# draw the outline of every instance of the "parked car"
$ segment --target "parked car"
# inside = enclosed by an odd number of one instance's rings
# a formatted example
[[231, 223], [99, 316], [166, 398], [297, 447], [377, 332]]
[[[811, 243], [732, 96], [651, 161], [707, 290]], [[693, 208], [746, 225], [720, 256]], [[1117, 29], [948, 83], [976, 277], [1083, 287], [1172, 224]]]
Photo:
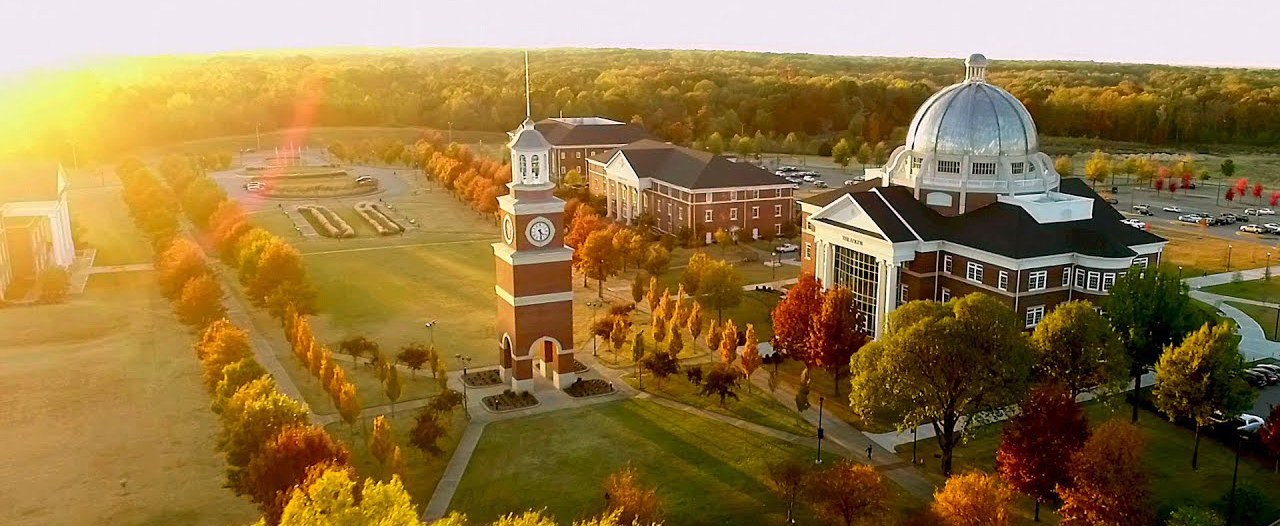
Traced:
[[1245, 379], [1251, 386], [1260, 388], [1266, 386], [1268, 381], [1266, 377], [1256, 372], [1250, 370], [1246, 370], [1242, 372]]
[[1133, 210], [1141, 215], [1147, 216], [1154, 215], [1149, 205], [1141, 204], [1139, 205], [1134, 205], [1132, 208]]
[[1183, 222], [1192, 223], [1197, 223], [1201, 222], [1204, 218], [1197, 214], [1192, 213], [1178, 216], [1178, 220]]
[[813, 184], [816, 188], [828, 188], [828, 186], [824, 181], [820, 180], [817, 180], [813, 182]]
[[1260, 369], [1264, 369], [1280, 375], [1280, 365], [1268, 364], [1257, 364], [1252, 368]]
[[1166, 212], [1177, 213], [1181, 213], [1182, 211], [1183, 210], [1179, 207], [1175, 206], [1167, 206], [1161, 209]]
[[1224, 212], [1219, 214], [1218, 219], [1224, 224], [1228, 224], [1232, 223], [1237, 222], [1237, 217], [1235, 214], [1228, 212]]
[[799, 250], [798, 246], [790, 243], [786, 243], [778, 246], [774, 251], [780, 253], [786, 253], [795, 252]]
[[1261, 226], [1267, 230], [1272, 233], [1276, 233], [1280, 232], [1280, 223], [1276, 223], [1272, 222], [1273, 223], [1266, 223]]
[[377, 185], [377, 180], [371, 176], [367, 175], [363, 175], [356, 178], [355, 180], [356, 184], [364, 186], [370, 186]]
[[799, 171], [799, 168], [792, 166], [780, 166], [777, 171], [784, 172], [794, 172]]
[[1261, 375], [1266, 379], [1268, 385], [1273, 385], [1280, 382], [1280, 374], [1258, 367], [1254, 367], [1246, 370]]
[[1263, 215], [1275, 215], [1275, 210], [1268, 208], [1249, 208], [1245, 210], [1245, 214], [1248, 215], [1260, 216]]
[[257, 181], [252, 181], [245, 184], [245, 189], [252, 192], [262, 191], [265, 187], [265, 184], [261, 182]]
[[1119, 202], [1118, 198], [1112, 197], [1107, 197], [1106, 196], [1105, 201], [1110, 204], [1118, 204]]
[[1264, 423], [1264, 419], [1258, 416], [1250, 414], [1241, 414], [1238, 418], [1238, 420], [1243, 423], [1237, 429], [1237, 431], [1248, 433], [1256, 433], [1263, 424]]
[[1259, 234], [1268, 232], [1268, 230], [1262, 226], [1253, 224], [1247, 224], [1249, 225], [1244, 225], [1238, 228], [1242, 232]]
[[1136, 219], [1123, 219], [1121, 222], [1130, 226], [1141, 229], [1147, 229], [1147, 223], [1143, 221]]
[[845, 186], [851, 186], [857, 183], [853, 180], [847, 180], [843, 182]]

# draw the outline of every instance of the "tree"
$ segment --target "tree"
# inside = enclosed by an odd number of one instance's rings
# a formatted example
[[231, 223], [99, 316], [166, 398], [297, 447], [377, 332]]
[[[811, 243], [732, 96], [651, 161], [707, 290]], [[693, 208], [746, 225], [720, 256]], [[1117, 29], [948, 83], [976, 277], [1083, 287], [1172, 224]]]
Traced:
[[731, 364], [737, 359], [738, 337], [738, 329], [732, 320], [728, 320], [722, 325], [719, 352], [719, 359], [722, 364]]
[[386, 462], [394, 444], [391, 434], [391, 429], [390, 424], [382, 414], [374, 418], [368, 446], [370, 452], [381, 464]]
[[1055, 170], [1060, 174], [1064, 176], [1069, 176], [1073, 175], [1073, 163], [1071, 157], [1067, 155], [1063, 155], [1055, 158]]
[[181, 322], [193, 327], [202, 327], [226, 315], [226, 310], [222, 302], [223, 295], [221, 287], [210, 274], [200, 274], [190, 279], [184, 284], [177, 300], [174, 305], [175, 314]]
[[659, 294], [657, 288], [658, 284], [656, 274], [650, 277], [645, 298], [651, 314], [658, 315], [656, 310], [659, 300]]
[[787, 504], [787, 524], [794, 524], [794, 509], [796, 501], [804, 491], [810, 476], [810, 463], [801, 461], [795, 458], [789, 457], [779, 461], [767, 464], [767, 481], [773, 489], [782, 495]]
[[349, 382], [344, 381], [335, 392], [331, 393], [334, 397], [336, 406], [343, 421], [351, 428], [354, 434], [354, 424], [360, 414], [361, 406], [354, 386]]
[[682, 335], [678, 326], [672, 324], [670, 328], [670, 335], [668, 339], [667, 353], [674, 357], [679, 355], [682, 350], [684, 345]]
[[1258, 182], [1254, 186], [1252, 190], [1252, 194], [1254, 198], [1259, 200], [1259, 202], [1264, 189], [1262, 183]]
[[633, 302], [638, 304], [644, 299], [646, 282], [643, 278], [643, 274], [639, 273], [636, 273], [631, 284], [631, 293]]
[[405, 479], [407, 470], [406, 463], [402, 450], [398, 445], [393, 446], [386, 462], [389, 472], [392, 477], [398, 476], [401, 480]]
[[774, 350], [792, 359], [810, 365], [813, 361], [809, 348], [811, 323], [820, 314], [823, 303], [821, 286], [812, 274], [804, 273], [799, 278], [797, 283], [790, 288], [786, 295], [772, 311], [771, 317], [774, 336], [772, 341]]
[[1166, 349], [1156, 365], [1155, 406], [1173, 418], [1190, 419], [1195, 425], [1195, 442], [1192, 455], [1192, 470], [1198, 469], [1198, 453], [1201, 428], [1212, 420], [1217, 413], [1235, 414], [1251, 405], [1253, 398], [1252, 390], [1242, 376], [1244, 366], [1243, 359], [1238, 351], [1232, 324], [1225, 322], [1212, 327], [1207, 323], [1199, 330], [1187, 336], [1180, 345]]
[[623, 316], [615, 316], [613, 321], [612, 328], [609, 335], [609, 340], [614, 351], [615, 355], [625, 344], [629, 330], [629, 326], [626, 320]]
[[1126, 353], [1135, 390], [1130, 393], [1132, 404], [1132, 421], [1137, 422], [1141, 391], [1136, 389], [1141, 378], [1156, 361], [1164, 347], [1182, 339], [1184, 335], [1194, 329], [1193, 313], [1186, 287], [1173, 273], [1159, 269], [1149, 268], [1144, 270], [1127, 272], [1117, 279], [1103, 305], [1103, 309], [1120, 339]]
[[434, 457], [440, 456], [443, 452], [437, 442], [447, 435], [447, 425], [442, 420], [441, 413], [424, 407], [415, 418], [415, 424], [409, 435], [409, 443], [424, 452]]
[[232, 363], [252, 356], [248, 335], [245, 331], [233, 325], [224, 318], [209, 324], [201, 334], [200, 340], [194, 345], [196, 354], [202, 365], [202, 379], [206, 388], [211, 391], [222, 378], [222, 369]]
[[651, 322], [651, 326], [654, 341], [659, 343], [665, 340], [667, 333], [667, 328], [666, 318], [659, 316], [653, 316]]
[[839, 142], [832, 148], [832, 160], [844, 170], [848, 165], [854, 153], [853, 148], [847, 138], [841, 138]]
[[233, 488], [238, 494], [247, 495], [260, 509], [269, 523], [275, 523], [279, 518], [294, 488], [306, 479], [309, 469], [318, 465], [348, 466], [351, 456], [344, 446], [334, 442], [325, 430], [317, 426], [291, 426], [283, 429], [261, 448], [248, 464], [242, 485]]
[[399, 526], [422, 526], [418, 512], [397, 476], [385, 483], [368, 479], [358, 485], [350, 468], [328, 468], [312, 476], [309, 484], [300, 485], [294, 489], [283, 511], [280, 522], [280, 526], [341, 526], [358, 525]]
[[208, 273], [209, 270], [202, 251], [195, 243], [186, 239], [176, 239], [156, 257], [157, 280], [160, 285], [162, 293], [167, 297], [174, 298], [178, 296], [182, 289], [189, 280], [199, 275]]
[[678, 372], [678, 363], [674, 354], [667, 352], [661, 352], [655, 349], [644, 356], [641, 361], [641, 367], [650, 372], [658, 379], [664, 379]]
[[944, 488], [935, 494], [931, 510], [939, 525], [948, 526], [1008, 526], [1014, 523], [1013, 511], [1015, 503], [1015, 492], [995, 476], [977, 472], [971, 472], [949, 478]]
[[723, 255], [724, 251], [731, 245], [735, 244], [736, 239], [733, 234], [720, 227], [712, 234], [715, 241], [720, 247]]
[[973, 423], [989, 421], [994, 411], [1019, 400], [1030, 374], [1031, 356], [1022, 332], [1023, 324], [1003, 303], [988, 295], [977, 292], [946, 303], [927, 301], [911, 301], [891, 313], [882, 338], [865, 346], [856, 354], [851, 367], [853, 372], [850, 400], [853, 411], [865, 419], [888, 410], [900, 413], [899, 431], [931, 423], [942, 457], [941, 464], [943, 475], [951, 475], [953, 453], [963, 434]]
[[1234, 188], [1229, 188], [1224, 192], [1224, 197], [1230, 202], [1234, 200], [1236, 193]]
[[649, 246], [645, 254], [641, 267], [646, 273], [654, 279], [658, 276], [666, 272], [670, 265], [671, 260], [671, 256], [669, 251], [656, 243]]
[[1100, 150], [1095, 150], [1086, 162], [1085, 171], [1087, 179], [1095, 186], [1099, 182], [1105, 181], [1110, 174], [1111, 164], [1107, 155]]
[[396, 359], [399, 363], [403, 363], [411, 369], [416, 376], [416, 371], [422, 368], [430, 359], [433, 353], [432, 349], [420, 343], [412, 343], [401, 348], [401, 352], [397, 354]]
[[270, 376], [263, 376], [240, 388], [227, 403], [222, 414], [223, 425], [218, 437], [218, 448], [225, 453], [228, 465], [228, 479], [232, 487], [240, 487], [240, 478], [253, 455], [265, 444], [284, 428], [291, 426], [306, 425], [308, 417], [307, 407], [275, 390], [274, 381]]
[[1259, 430], [1259, 438], [1261, 442], [1271, 454], [1275, 461], [1273, 471], [1280, 472], [1280, 405], [1272, 405], [1269, 413], [1263, 425]]
[[1096, 386], [1119, 388], [1127, 377], [1128, 365], [1124, 349], [1109, 322], [1096, 311], [1093, 303], [1082, 301], [1071, 301], [1057, 305], [1036, 327], [1031, 339], [1033, 349], [1037, 353], [1035, 371], [1040, 377], [1055, 380], [1066, 388], [1073, 399], [1081, 393]]
[[996, 470], [1006, 482], [1019, 491], [1033, 498], [1035, 502], [1035, 521], [1039, 521], [1040, 504], [1053, 497], [1055, 488], [1068, 481], [1068, 461], [1083, 445], [1088, 436], [1087, 420], [1069, 392], [1058, 383], [1036, 385], [1022, 402], [1018, 412], [1003, 429], [999, 448], [996, 454]]
[[607, 509], [619, 512], [619, 521], [623, 524], [655, 524], [662, 519], [662, 506], [655, 489], [646, 486], [640, 482], [638, 472], [629, 465], [607, 477], [603, 483]]
[[379, 352], [379, 345], [375, 342], [363, 336], [356, 336], [342, 340], [339, 344], [340, 351], [351, 356], [356, 364], [359, 365], [359, 359], [363, 356], [373, 356]]
[[673, 300], [669, 288], [668, 289], [664, 289], [658, 302], [656, 311], [653, 314], [655, 319], [660, 318], [665, 321], [665, 320], [670, 318], [673, 308], [672, 304]]
[[221, 413], [225, 405], [234, 394], [243, 386], [268, 374], [252, 357], [245, 357], [222, 368], [222, 377], [218, 382], [212, 392], [211, 409], [216, 413]]
[[722, 135], [718, 132], [713, 132], [704, 142], [704, 146], [707, 151], [713, 154], [718, 155], [724, 151], [725, 147], [725, 141]]
[[1142, 459], [1145, 441], [1136, 426], [1113, 419], [1099, 426], [1092, 435], [1070, 461], [1070, 481], [1057, 489], [1062, 502], [1058, 512], [1062, 526], [1126, 525], [1151, 524], [1153, 517]]
[[872, 160], [873, 154], [872, 148], [865, 141], [858, 149], [855, 154], [855, 158], [860, 166], [865, 166]]
[[696, 340], [701, 333], [703, 324], [702, 323], [702, 308], [700, 303], [693, 301], [690, 312], [685, 324], [687, 329], [690, 331], [692, 337]]
[[619, 271], [621, 264], [621, 258], [612, 241], [612, 233], [608, 230], [599, 230], [588, 235], [583, 245], [579, 250], [579, 268], [588, 278], [598, 280], [598, 298], [603, 299], [603, 281], [611, 277]]
[[750, 378], [754, 371], [758, 369], [762, 362], [762, 358], [758, 348], [759, 343], [754, 328], [752, 324], [747, 324], [744, 348], [742, 352], [740, 365], [743, 371], [744, 378], [749, 392], [751, 383]]
[[706, 339], [709, 349], [714, 350], [718, 349], [721, 340], [722, 334], [718, 324], [715, 320], [711, 320], [708, 326]]
[[394, 416], [394, 405], [400, 396], [402, 388], [398, 370], [394, 364], [387, 364], [383, 388], [384, 393], [390, 402], [392, 415]]
[[1224, 159], [1219, 168], [1220, 173], [1222, 174], [1225, 179], [1233, 177], [1236, 171], [1236, 167], [1234, 161], [1231, 159]]
[[840, 459], [829, 468], [813, 473], [810, 480], [806, 485], [806, 494], [819, 514], [833, 521], [839, 521], [847, 526], [881, 517], [887, 512], [891, 497], [889, 489], [880, 473], [872, 466], [855, 463], [847, 459]]
[[712, 262], [710, 258], [704, 251], [698, 251], [693, 254], [688, 261], [679, 283], [684, 286], [687, 292], [692, 295], [697, 295], [700, 291], [700, 287], [704, 274]]
[[726, 398], [739, 399], [736, 390], [738, 386], [739, 375], [737, 371], [725, 364], [721, 363], [716, 365], [704, 375], [700, 388], [700, 395], [705, 396], [718, 396], [721, 407], [725, 407]]
[[833, 380], [834, 396], [840, 397], [839, 386], [845, 373], [849, 371], [850, 361], [854, 353], [866, 343], [868, 339], [862, 329], [858, 313], [854, 304], [852, 291], [844, 287], [835, 287], [824, 294], [821, 309], [816, 318], [812, 319], [807, 347], [812, 354], [813, 363], [826, 369]]
[[806, 368], [801, 371], [799, 385], [795, 397], [795, 404], [799, 412], [803, 412], [808, 409], [811, 405], [809, 398], [811, 382], [810, 375], [810, 369]]
[[632, 358], [637, 367], [637, 378], [639, 387], [643, 390], [643, 381], [641, 365], [640, 363], [645, 355], [645, 347], [643, 337], [643, 330], [636, 333], [632, 344]]
[[700, 283], [700, 293], [699, 300], [708, 308], [716, 310], [718, 320], [723, 320], [723, 311], [737, 306], [741, 303], [743, 296], [743, 287], [740, 276], [729, 263], [722, 261], [713, 261], [707, 269]]

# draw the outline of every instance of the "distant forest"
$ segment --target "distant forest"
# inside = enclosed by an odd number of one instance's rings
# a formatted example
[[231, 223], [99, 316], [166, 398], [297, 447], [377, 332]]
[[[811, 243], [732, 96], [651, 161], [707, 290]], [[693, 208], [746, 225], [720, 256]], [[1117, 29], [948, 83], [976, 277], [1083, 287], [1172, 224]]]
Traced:
[[[73, 144], [80, 158], [114, 158], [124, 151], [178, 141], [298, 126], [426, 126], [440, 129], [506, 131], [524, 118], [522, 53], [510, 50], [370, 50], [165, 57], [117, 60], [71, 72], [42, 74], [0, 95], [0, 130], [7, 138], [0, 148], [10, 155], [68, 158]], [[532, 51], [533, 117], [596, 115], [641, 123], [660, 136], [677, 143], [702, 144], [715, 133], [733, 149], [735, 134], [777, 146], [787, 134], [795, 133], [800, 148], [811, 152], [843, 135], [866, 143], [900, 140], [917, 106], [938, 88], [962, 80], [962, 59], [878, 58], [736, 52], [561, 49]], [[994, 57], [988, 79], [1024, 101], [1043, 135], [1129, 141], [1161, 145], [1229, 144], [1271, 147], [1280, 145], [1280, 71], [1075, 62], [1002, 61]]]

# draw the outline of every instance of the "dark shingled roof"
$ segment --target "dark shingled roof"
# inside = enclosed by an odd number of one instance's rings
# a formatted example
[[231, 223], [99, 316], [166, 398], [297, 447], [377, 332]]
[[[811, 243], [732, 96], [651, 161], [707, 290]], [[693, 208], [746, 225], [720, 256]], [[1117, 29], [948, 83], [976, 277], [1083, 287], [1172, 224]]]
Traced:
[[[943, 240], [1008, 257], [1018, 259], [1068, 253], [1110, 258], [1121, 258], [1136, 255], [1130, 246], [1161, 242], [1164, 238], [1119, 222], [1124, 217], [1078, 178], [1063, 178], [1059, 189], [1062, 193], [1093, 199], [1093, 213], [1091, 219], [1040, 224], [1021, 207], [1011, 204], [997, 202], [959, 216], [943, 216], [913, 197], [910, 188], [900, 186], [878, 187], [879, 179], [832, 191], [805, 199], [806, 203], [824, 206], [850, 194], [893, 242], [908, 241], [915, 238], [899, 218], [899, 214], [924, 241]], [[892, 206], [892, 210], [883, 205], [885, 200]]]
[[0, 166], [0, 204], [12, 202], [41, 201], [50, 201], [57, 200], [59, 196], [58, 187], [58, 168], [57, 164], [41, 163], [31, 163], [29, 164], [12, 164]]
[[537, 122], [534, 127], [554, 146], [618, 145], [624, 145], [643, 139], [654, 139], [655, 137], [642, 127], [638, 125], [629, 123], [607, 124], [573, 124], [549, 118]]
[[591, 159], [600, 162], [606, 162], [620, 151], [640, 178], [654, 178], [686, 189], [702, 189], [776, 185], [791, 186], [790, 182], [750, 163], [733, 162], [722, 156], [648, 139], [644, 139], [594, 155]]

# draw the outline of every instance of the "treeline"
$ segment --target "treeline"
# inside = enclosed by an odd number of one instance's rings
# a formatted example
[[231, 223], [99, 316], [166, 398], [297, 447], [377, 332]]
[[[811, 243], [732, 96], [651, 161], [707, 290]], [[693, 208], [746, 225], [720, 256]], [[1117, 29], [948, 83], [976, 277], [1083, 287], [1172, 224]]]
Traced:
[[[19, 142], [7, 145], [20, 154], [71, 158], [74, 147], [82, 160], [160, 143], [297, 126], [417, 126], [505, 132], [523, 119], [523, 56], [513, 51], [465, 50], [424, 50], [420, 51], [329, 52], [141, 58], [84, 70], [33, 77], [6, 97], [5, 122]], [[686, 145], [713, 136], [763, 137], [778, 145], [793, 132], [804, 148], [814, 150], [841, 134], [871, 142], [899, 139], [918, 105], [934, 91], [963, 77], [960, 59], [916, 59], [699, 51], [579, 50], [543, 50], [531, 54], [534, 117], [597, 115], [641, 123], [664, 139]], [[1280, 141], [1280, 71], [1069, 62], [996, 61], [988, 78], [1023, 100], [1043, 134], [1163, 144], [1222, 143], [1273, 146]]]

